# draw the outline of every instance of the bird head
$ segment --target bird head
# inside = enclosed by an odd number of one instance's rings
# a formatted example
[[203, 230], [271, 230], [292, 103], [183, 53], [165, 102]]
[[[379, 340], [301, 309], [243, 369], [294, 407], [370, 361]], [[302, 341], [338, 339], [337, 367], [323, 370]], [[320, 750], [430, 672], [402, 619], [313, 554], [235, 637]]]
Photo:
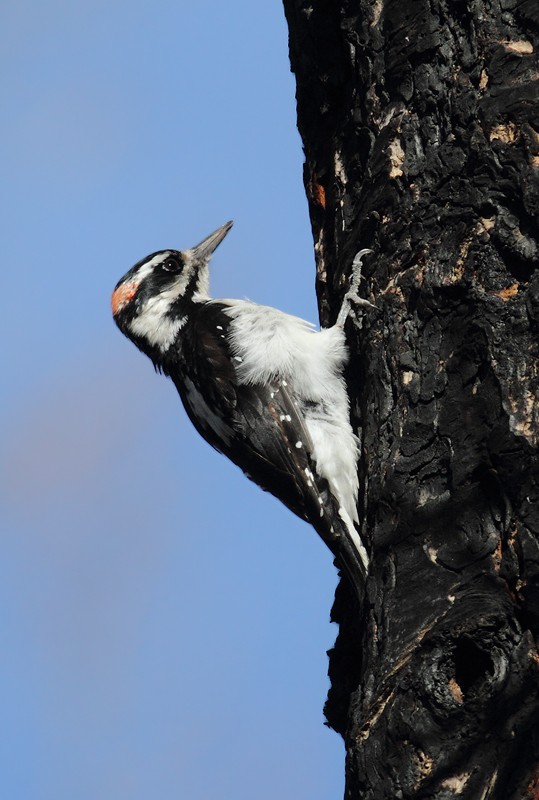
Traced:
[[141, 349], [165, 353], [187, 320], [189, 304], [209, 301], [209, 262], [214, 251], [233, 225], [231, 220], [216, 230], [195, 247], [184, 251], [166, 250], [153, 253], [140, 261], [118, 282], [112, 295], [112, 311], [115, 322], [125, 335], [136, 343]]

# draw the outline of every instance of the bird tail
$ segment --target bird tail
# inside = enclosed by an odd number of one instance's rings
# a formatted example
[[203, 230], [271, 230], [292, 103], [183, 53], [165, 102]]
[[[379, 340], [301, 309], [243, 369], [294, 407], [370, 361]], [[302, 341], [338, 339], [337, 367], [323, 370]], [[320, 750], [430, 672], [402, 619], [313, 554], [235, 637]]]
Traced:
[[335, 557], [337, 565], [348, 577], [360, 600], [363, 598], [369, 563], [367, 551], [358, 531], [347, 511], [343, 508], [328, 490], [322, 493], [324, 502], [320, 509], [318, 518], [310, 515], [309, 520]]

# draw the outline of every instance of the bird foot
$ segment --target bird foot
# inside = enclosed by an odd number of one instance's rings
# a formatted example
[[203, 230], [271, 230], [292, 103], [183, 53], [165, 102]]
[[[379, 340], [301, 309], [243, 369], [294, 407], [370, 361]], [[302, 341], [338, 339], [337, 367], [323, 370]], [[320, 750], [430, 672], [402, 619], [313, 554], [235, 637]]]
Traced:
[[336, 324], [341, 327], [343, 327], [351, 311], [352, 303], [358, 306], [376, 308], [374, 304], [358, 295], [358, 289], [362, 276], [361, 269], [363, 256], [374, 251], [370, 249], [362, 249], [355, 256], [352, 263], [352, 275], [350, 281], [350, 287], [343, 300], [338, 316]]

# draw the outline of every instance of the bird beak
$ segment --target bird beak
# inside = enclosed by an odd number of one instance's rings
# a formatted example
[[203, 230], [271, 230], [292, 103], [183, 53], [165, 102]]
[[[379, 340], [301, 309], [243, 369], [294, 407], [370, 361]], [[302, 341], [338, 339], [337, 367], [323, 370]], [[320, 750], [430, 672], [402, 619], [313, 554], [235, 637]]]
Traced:
[[184, 255], [196, 262], [201, 263], [207, 262], [210, 258], [214, 251], [224, 238], [233, 225], [233, 221], [229, 221], [216, 230], [195, 247], [184, 252]]

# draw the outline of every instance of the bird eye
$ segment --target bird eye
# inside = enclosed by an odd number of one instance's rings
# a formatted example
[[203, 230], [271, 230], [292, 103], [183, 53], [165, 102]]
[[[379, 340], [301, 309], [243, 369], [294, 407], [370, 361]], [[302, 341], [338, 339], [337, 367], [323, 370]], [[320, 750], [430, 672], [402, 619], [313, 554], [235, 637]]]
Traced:
[[181, 270], [181, 266], [177, 259], [173, 258], [169, 258], [162, 264], [162, 268], [166, 271], [172, 272], [176, 272]]

